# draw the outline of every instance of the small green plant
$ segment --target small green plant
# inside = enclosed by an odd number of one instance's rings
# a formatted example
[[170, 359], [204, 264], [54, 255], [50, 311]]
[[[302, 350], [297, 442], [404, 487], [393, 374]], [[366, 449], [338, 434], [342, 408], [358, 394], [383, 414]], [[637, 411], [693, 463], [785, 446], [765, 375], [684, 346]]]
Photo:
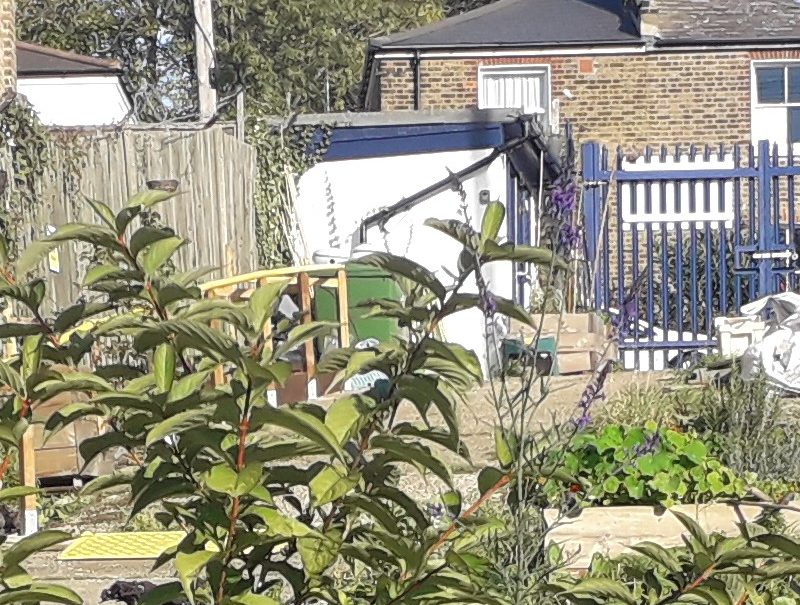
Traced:
[[713, 447], [713, 451], [725, 464], [739, 473], [752, 472], [765, 481], [800, 482], [800, 408], [796, 400], [781, 398], [770, 388], [764, 376], [748, 381], [743, 380], [738, 366], [734, 364], [724, 384], [709, 384], [694, 397], [688, 397], [684, 400], [686, 423], [688, 427], [706, 438]]
[[587, 575], [580, 579], [563, 576], [546, 587], [552, 597], [561, 597], [569, 603], [585, 605], [665, 605], [669, 603], [693, 603], [699, 605], [743, 604], [774, 605], [793, 605], [800, 594], [794, 578], [800, 574], [800, 544], [785, 535], [770, 533], [763, 527], [755, 524], [740, 526], [741, 535], [733, 537], [707, 533], [689, 516], [674, 512], [685, 528], [684, 547], [667, 548], [652, 542], [645, 542], [631, 548], [638, 554], [613, 558], [595, 557]]
[[618, 425], [629, 427], [642, 426], [651, 421], [664, 426], [670, 426], [675, 422], [678, 416], [678, 405], [674, 394], [662, 384], [647, 381], [643, 383], [635, 382], [612, 396], [603, 405], [598, 407], [593, 424], [597, 426]]
[[564, 468], [571, 484], [562, 479], [551, 479], [548, 488], [551, 499], [558, 501], [566, 491], [584, 492], [582, 500], [585, 505], [657, 504], [669, 506], [679, 503], [707, 502], [719, 498], [737, 498], [746, 495], [747, 483], [709, 453], [709, 447], [697, 436], [670, 429], [661, 429], [653, 422], [644, 427], [626, 427], [611, 425], [599, 431], [591, 431], [577, 435], [568, 448], [563, 459]]
[[78, 494], [70, 493], [70, 494], [46, 496], [39, 498], [37, 503], [39, 510], [39, 522], [41, 526], [45, 526], [54, 521], [67, 521], [81, 511], [85, 505]]
[[[145, 510], [136, 515], [131, 518], [124, 528], [125, 531], [138, 532], [142, 532], [163, 531], [165, 528], [163, 514], [149, 510]], [[166, 529], [176, 529], [168, 525]], [[162, 516], [160, 521], [158, 516]]]
[[800, 495], [800, 482], [795, 481], [777, 480], [757, 480], [756, 487], [763, 492], [770, 498], [776, 502], [796, 500]]

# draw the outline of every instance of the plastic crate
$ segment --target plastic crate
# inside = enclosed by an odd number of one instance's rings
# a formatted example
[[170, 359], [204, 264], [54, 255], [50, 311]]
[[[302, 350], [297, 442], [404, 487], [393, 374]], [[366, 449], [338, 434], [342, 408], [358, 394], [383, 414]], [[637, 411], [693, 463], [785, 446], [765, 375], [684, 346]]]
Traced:
[[762, 341], [765, 335], [767, 327], [765, 322], [759, 319], [744, 317], [738, 317], [730, 318], [722, 317], [715, 319], [714, 323], [720, 354], [726, 357], [738, 357], [744, 354], [749, 347]]

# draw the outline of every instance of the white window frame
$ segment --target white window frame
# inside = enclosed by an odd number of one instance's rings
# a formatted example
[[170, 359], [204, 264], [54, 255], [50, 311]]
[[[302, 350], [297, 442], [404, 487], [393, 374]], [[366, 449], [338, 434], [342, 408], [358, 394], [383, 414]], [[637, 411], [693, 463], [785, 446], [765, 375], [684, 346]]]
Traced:
[[[800, 101], [792, 102], [788, 100], [788, 88], [789, 84], [788, 67], [800, 67], [800, 60], [782, 59], [760, 59], [751, 61], [751, 80], [750, 84], [751, 98], [751, 130], [754, 122], [753, 113], [759, 109], [782, 109], [786, 110], [785, 120], [787, 129], [785, 141], [775, 141], [779, 146], [781, 153], [785, 153], [787, 147], [792, 146], [794, 155], [800, 153], [800, 141], [790, 142], [789, 121], [789, 109], [794, 108], [800, 109]], [[781, 67], [785, 69], [784, 86], [784, 102], [776, 103], [761, 103], [758, 94], [758, 77], [757, 70], [762, 67], [771, 68]], [[754, 138], [753, 143], [757, 142]]]
[[[794, 60], [779, 59], [775, 60], [758, 60], [752, 62], [752, 83], [753, 107], [800, 107], [800, 101], [788, 101], [788, 89], [789, 85], [788, 70], [789, 67], [796, 67], [800, 68], [800, 60]], [[760, 102], [758, 96], [758, 85], [757, 72], [758, 68], [783, 68], [785, 73], [784, 82], [784, 97], [785, 101], [781, 102], [765, 103]]]
[[[478, 109], [487, 109], [486, 104], [484, 82], [486, 75], [498, 75], [496, 74], [515, 76], [543, 75], [544, 79], [543, 120], [545, 124], [552, 124], [552, 112], [551, 69], [549, 64], [507, 64], [501, 65], [479, 66], [478, 73]], [[521, 110], [523, 108], [507, 108]]]

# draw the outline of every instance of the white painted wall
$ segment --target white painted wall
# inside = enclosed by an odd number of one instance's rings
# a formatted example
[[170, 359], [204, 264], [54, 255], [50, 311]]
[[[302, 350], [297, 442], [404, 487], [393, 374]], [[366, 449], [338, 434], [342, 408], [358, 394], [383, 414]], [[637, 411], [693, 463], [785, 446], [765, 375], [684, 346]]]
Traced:
[[[383, 207], [390, 206], [446, 177], [448, 168], [455, 173], [488, 155], [492, 150], [475, 150], [318, 163], [300, 178], [296, 206], [298, 222], [302, 235], [295, 235], [295, 248], [301, 258], [309, 259], [316, 249], [339, 248], [349, 254], [359, 226], [364, 218]], [[461, 245], [423, 224], [429, 217], [465, 219], [459, 194], [448, 190], [389, 220], [385, 231], [375, 227], [368, 232], [368, 242], [373, 248], [409, 258], [427, 267], [446, 285], [452, 284]], [[489, 189], [492, 199], [506, 203], [506, 159], [500, 158], [465, 183], [467, 198], [466, 214], [477, 230], [482, 219], [483, 207], [479, 202], [479, 191]], [[459, 313], [445, 321], [443, 328], [445, 337], [475, 351], [487, 369], [483, 315], [478, 311], [472, 310]], [[494, 263], [485, 269], [487, 282], [495, 294], [508, 298], [512, 296], [512, 263]], [[475, 292], [475, 283], [468, 283], [466, 288]], [[506, 225], [500, 228], [502, 237], [506, 232]]]
[[777, 143], [779, 148], [779, 152], [782, 156], [787, 153], [788, 130], [788, 124], [787, 109], [784, 107], [754, 105], [752, 111], [751, 137], [753, 145], [757, 145], [762, 140], [768, 140], [772, 143]]
[[74, 77], [23, 77], [18, 79], [17, 86], [18, 92], [26, 97], [45, 125], [70, 127], [77, 126], [98, 126], [118, 123], [125, 119], [131, 109], [129, 101], [123, 90], [118, 78], [114, 76], [88, 76]]

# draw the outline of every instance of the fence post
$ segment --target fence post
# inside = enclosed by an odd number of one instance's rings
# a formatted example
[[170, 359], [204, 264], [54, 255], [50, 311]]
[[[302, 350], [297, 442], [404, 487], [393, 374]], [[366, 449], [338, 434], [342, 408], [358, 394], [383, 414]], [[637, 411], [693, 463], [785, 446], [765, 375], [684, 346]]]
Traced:
[[597, 274], [601, 271], [601, 263], [597, 263], [601, 238], [602, 224], [602, 208], [603, 202], [599, 180], [601, 169], [600, 162], [601, 152], [599, 143], [584, 143], [582, 147], [581, 165], [583, 190], [584, 236], [586, 251], [586, 259], [590, 272], [590, 292], [593, 292], [595, 308], [600, 308], [602, 300], [602, 281]]
[[[769, 140], [760, 140], [758, 147], [758, 197], [757, 201], [758, 215], [758, 224], [759, 232], [757, 237], [758, 249], [763, 252], [771, 252], [774, 244], [772, 240], [772, 200], [770, 163], [771, 159]], [[772, 260], [768, 258], [758, 259], [759, 267], [758, 291], [759, 297], [767, 296], [772, 293]]]
[[[35, 449], [33, 433], [33, 427], [28, 427], [22, 437], [19, 449], [19, 467], [20, 483], [27, 487], [37, 488], [35, 464]], [[38, 520], [37, 497], [34, 493], [21, 498], [22, 535], [28, 536], [38, 532]]]

